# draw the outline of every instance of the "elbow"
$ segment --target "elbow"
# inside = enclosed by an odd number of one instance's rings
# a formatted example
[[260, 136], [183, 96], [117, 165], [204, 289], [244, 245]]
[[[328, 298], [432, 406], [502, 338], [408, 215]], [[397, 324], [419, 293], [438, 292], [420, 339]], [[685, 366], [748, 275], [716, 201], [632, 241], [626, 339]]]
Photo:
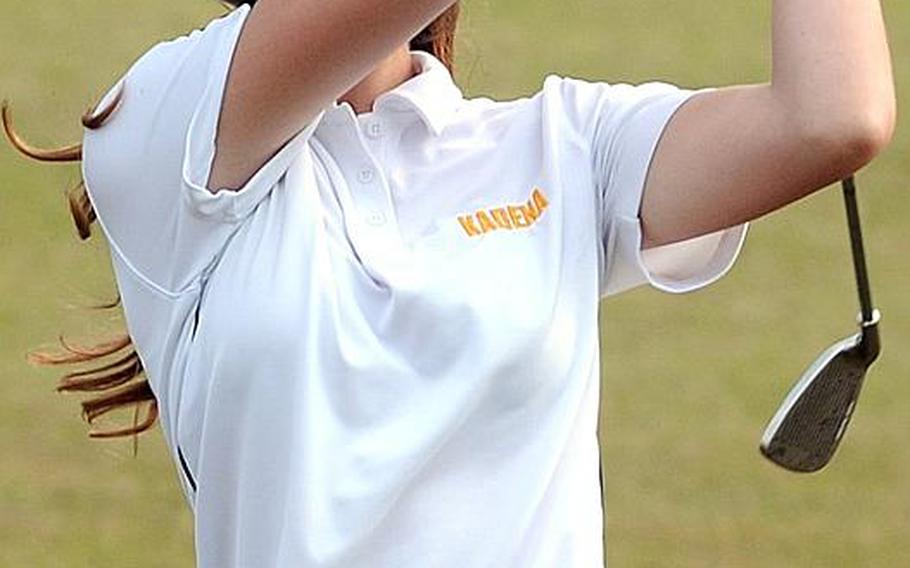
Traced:
[[[827, 114], [828, 119], [817, 121], [815, 127], [809, 127], [804, 130], [806, 140], [815, 147], [824, 149], [825, 164], [829, 175], [837, 179], [848, 177], [871, 162], [890, 145], [894, 135], [896, 124], [896, 105], [892, 104], [876, 108], [866, 108], [857, 113], [844, 112]], [[831, 120], [830, 116], [840, 116], [841, 120]]]
[[870, 162], [889, 146], [893, 138], [896, 126], [896, 109], [894, 105], [888, 105], [881, 109], [871, 110], [861, 117], [854, 120], [852, 126], [846, 130], [845, 137], [849, 140], [848, 147], [859, 162], [861, 167]]

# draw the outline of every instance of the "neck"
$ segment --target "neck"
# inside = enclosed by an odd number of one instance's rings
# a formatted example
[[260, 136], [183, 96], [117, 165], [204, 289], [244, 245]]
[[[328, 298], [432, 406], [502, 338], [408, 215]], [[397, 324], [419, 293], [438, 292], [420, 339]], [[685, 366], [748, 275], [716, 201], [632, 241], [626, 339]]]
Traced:
[[374, 101], [379, 95], [392, 89], [416, 75], [418, 71], [413, 64], [407, 45], [403, 45], [378, 64], [372, 71], [357, 84], [339, 98], [338, 102], [348, 102], [353, 108], [356, 114], [359, 114], [372, 111]]

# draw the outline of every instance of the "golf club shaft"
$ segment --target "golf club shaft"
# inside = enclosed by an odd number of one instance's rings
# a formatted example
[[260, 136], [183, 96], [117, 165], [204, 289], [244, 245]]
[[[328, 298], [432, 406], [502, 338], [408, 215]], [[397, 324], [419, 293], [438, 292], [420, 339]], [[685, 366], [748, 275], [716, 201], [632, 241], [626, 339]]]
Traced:
[[852, 253], [861, 309], [861, 316], [864, 323], [869, 323], [873, 321], [873, 308], [865, 258], [861, 228], [855, 192], [854, 177], [850, 176], [842, 181], [843, 190], [847, 214]]

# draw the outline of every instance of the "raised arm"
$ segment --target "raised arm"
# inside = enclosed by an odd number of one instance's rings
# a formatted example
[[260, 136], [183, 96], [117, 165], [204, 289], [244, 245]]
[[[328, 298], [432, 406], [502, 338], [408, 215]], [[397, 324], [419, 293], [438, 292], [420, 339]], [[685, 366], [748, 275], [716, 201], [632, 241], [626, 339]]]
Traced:
[[879, 0], [773, 0], [773, 70], [771, 83], [723, 88], [696, 95], [680, 107], [668, 125], [657, 148], [646, 181], [641, 211], [645, 248], [674, 242], [745, 222], [783, 206], [852, 173], [871, 161], [891, 141], [896, 121], [896, 105], [889, 52]]
[[381, 60], [416, 34], [452, 4], [452, 0], [258, 0], [245, 22], [229, 72], [216, 140], [216, 150], [208, 185], [211, 190], [239, 189], [277, 150], [326, 106], [362, 79]]

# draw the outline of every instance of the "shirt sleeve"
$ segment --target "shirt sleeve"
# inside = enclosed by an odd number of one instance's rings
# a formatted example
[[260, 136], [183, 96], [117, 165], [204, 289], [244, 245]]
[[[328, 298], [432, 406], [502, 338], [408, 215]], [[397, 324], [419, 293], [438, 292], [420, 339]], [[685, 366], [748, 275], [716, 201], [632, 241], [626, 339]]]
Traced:
[[666, 292], [681, 293], [696, 290], [721, 278], [732, 266], [743, 244], [748, 224], [743, 224], [710, 234], [665, 246], [642, 251], [642, 233], [639, 213], [646, 175], [661, 134], [676, 110], [692, 96], [711, 89], [683, 89], [665, 82], [652, 82], [637, 84], [593, 82], [560, 77], [562, 97], [569, 126], [574, 126], [584, 145], [589, 149], [599, 217], [602, 254], [600, 289], [602, 296], [611, 295], [645, 284]]
[[141, 281], [165, 295], [177, 295], [196, 286], [206, 268], [215, 261], [232, 233], [272, 191], [281, 191], [285, 172], [307, 147], [306, 143], [320, 121], [322, 113], [302, 128], [238, 190], [211, 191], [208, 185], [222, 100], [230, 65], [243, 24], [251, 8], [246, 4], [221, 18], [215, 19], [202, 30], [159, 44], [147, 51], [97, 105], [103, 109], [121, 88], [124, 95], [117, 109], [102, 127], [83, 132], [83, 180], [113, 254]]

